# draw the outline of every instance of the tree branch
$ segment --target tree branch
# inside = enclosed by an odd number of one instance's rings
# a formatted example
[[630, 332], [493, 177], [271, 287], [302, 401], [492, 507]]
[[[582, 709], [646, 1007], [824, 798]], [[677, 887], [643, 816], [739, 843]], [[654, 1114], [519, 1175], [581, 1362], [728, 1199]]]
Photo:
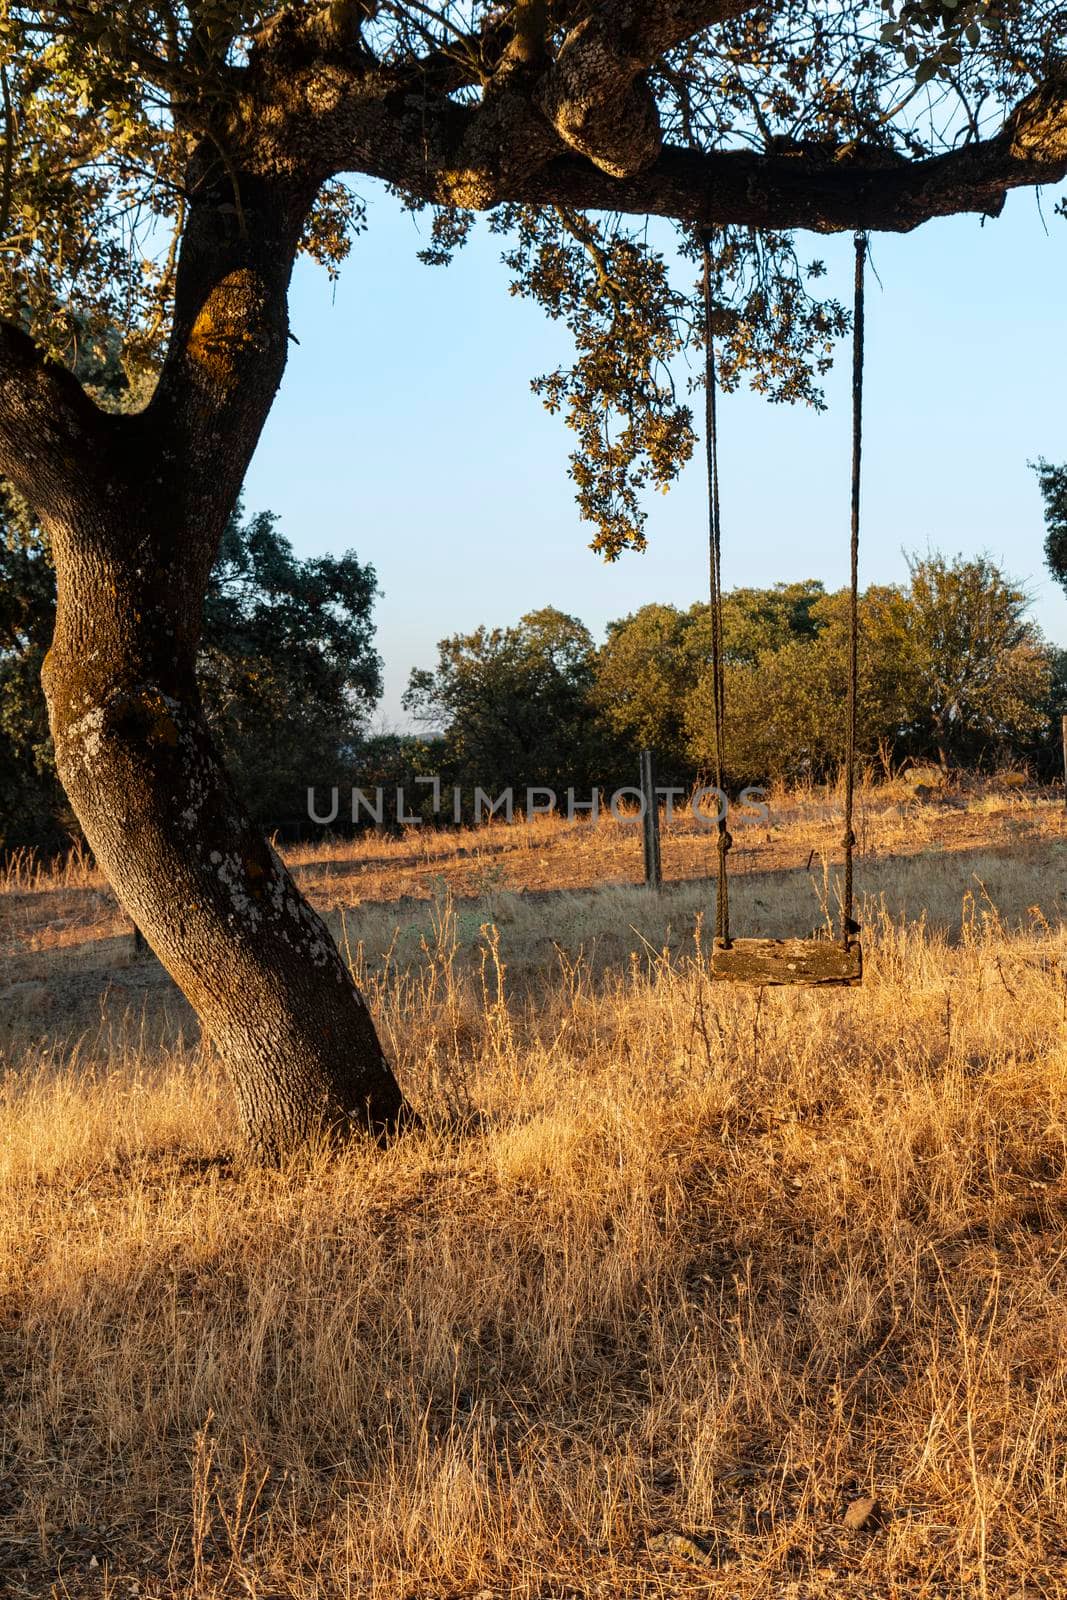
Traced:
[[395, 78], [383, 86], [373, 73], [336, 101], [315, 128], [316, 152], [333, 173], [359, 171], [388, 181], [429, 202], [483, 211], [505, 202], [657, 215], [710, 228], [730, 224], [776, 229], [908, 231], [935, 217], [966, 213], [998, 215], [1010, 189], [1059, 182], [1067, 175], [1067, 76], [1049, 80], [1017, 106], [997, 136], [916, 161], [888, 149], [852, 142], [837, 149], [760, 152], [736, 150], [698, 151], [667, 145], [645, 169], [617, 177], [569, 148], [517, 90], [491, 105], [465, 106], [401, 88]]
[[932, 217], [960, 211], [999, 212], [1005, 186], [978, 169], [967, 174], [943, 171], [947, 156], [928, 162], [856, 169], [799, 156], [762, 157], [747, 151], [698, 152], [666, 145], [652, 168], [629, 179], [615, 180], [573, 157], [562, 158], [539, 170], [524, 187], [523, 201], [530, 204], [559, 203], [578, 208], [662, 216], [708, 228], [736, 225], [784, 230], [799, 227], [823, 233], [856, 229], [907, 231]]
[[999, 215], [1010, 189], [1062, 181], [1067, 174], [1067, 94], [1058, 98], [1041, 90], [1028, 111], [1021, 107], [997, 137], [916, 162], [854, 145], [849, 156], [765, 155], [742, 151], [700, 152], [665, 146], [652, 169], [619, 181], [572, 157], [561, 158], [531, 175], [520, 198], [525, 202], [663, 216], [705, 227], [739, 224], [775, 230], [801, 228], [823, 233], [858, 229], [905, 233], [933, 218], [964, 213]]
[[645, 80], [645, 72], [663, 53], [695, 34], [750, 10], [758, 0], [609, 0], [583, 19], [566, 37], [557, 58], [537, 89], [537, 103], [564, 143], [613, 177], [629, 178], [652, 164], [657, 159], [662, 143], [656, 99]]
[[169, 469], [164, 493], [181, 511], [186, 534], [185, 557], [200, 564], [205, 583], [223, 527], [215, 525], [237, 496], [284, 370], [289, 335], [287, 290], [303, 226], [316, 189], [309, 180], [265, 178], [222, 157], [212, 143], [205, 140], [186, 174], [190, 198], [175, 269], [173, 322], [157, 390], [140, 420]]
[[0, 473], [42, 514], [59, 520], [69, 513], [85, 483], [87, 472], [107, 471], [113, 419], [97, 407], [71, 372], [46, 358], [23, 329], [7, 321], [0, 321]]
[[755, 8], [760, 0], [616, 0], [616, 24], [626, 36], [630, 48], [648, 67], [667, 51], [707, 28], [721, 25]]

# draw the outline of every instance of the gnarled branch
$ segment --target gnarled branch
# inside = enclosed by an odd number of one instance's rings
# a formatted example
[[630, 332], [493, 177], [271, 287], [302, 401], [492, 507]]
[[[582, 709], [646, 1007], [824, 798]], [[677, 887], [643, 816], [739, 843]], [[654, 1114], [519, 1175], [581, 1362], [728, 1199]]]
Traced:
[[45, 516], [62, 519], [83, 487], [87, 468], [107, 471], [114, 419], [99, 409], [71, 372], [45, 357], [25, 331], [9, 321], [0, 321], [0, 473]]
[[[484, 211], [507, 201], [658, 215], [703, 226], [734, 224], [773, 229], [908, 231], [935, 217], [964, 213], [997, 215], [1012, 188], [1062, 181], [1067, 172], [1067, 76], [1052, 77], [1017, 106], [998, 135], [935, 155], [912, 160], [889, 148], [856, 144], [796, 151], [700, 150], [661, 145], [651, 97], [627, 110], [629, 96], [643, 97], [643, 65], [668, 26], [655, 7], [630, 0], [636, 45], [619, 33], [615, 55], [600, 52], [603, 7], [575, 29], [556, 62], [532, 77], [516, 74], [479, 104], [465, 104], [427, 90], [415, 68], [332, 76], [329, 94], [306, 92], [303, 103], [313, 108], [306, 135], [326, 176], [353, 170], [382, 178], [431, 203]], [[694, 1], [665, 10], [675, 31], [690, 28], [713, 10]], [[576, 90], [566, 55], [573, 50], [572, 68], [584, 86]]]
[[721, 23], [753, 7], [755, 0], [642, 0], [610, 0], [583, 19], [566, 37], [557, 58], [537, 88], [537, 103], [564, 143], [613, 177], [626, 178], [641, 172], [656, 160], [662, 144], [657, 103], [644, 74], [661, 54], [704, 28]]

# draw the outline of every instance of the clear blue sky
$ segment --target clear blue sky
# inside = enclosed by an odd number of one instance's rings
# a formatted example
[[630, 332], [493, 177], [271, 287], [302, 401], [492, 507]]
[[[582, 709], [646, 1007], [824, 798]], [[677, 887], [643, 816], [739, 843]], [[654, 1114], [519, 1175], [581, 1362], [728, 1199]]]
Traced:
[[[437, 639], [480, 624], [505, 625], [549, 603], [581, 617], [599, 638], [607, 622], [652, 600], [687, 605], [708, 591], [702, 473], [695, 460], [669, 495], [649, 497], [648, 551], [608, 566], [590, 552], [566, 472], [571, 435], [530, 392], [528, 379], [567, 356], [567, 334], [530, 304], [510, 298], [498, 241], [483, 231], [446, 270], [421, 266], [419, 226], [380, 189], [367, 185], [370, 231], [358, 239], [336, 289], [309, 263], [298, 269], [292, 299], [293, 344], [286, 378], [249, 476], [245, 505], [280, 512], [283, 531], [301, 555], [353, 548], [376, 567], [384, 594], [377, 607], [378, 643], [385, 665], [384, 725], [405, 726], [400, 700], [411, 667], [433, 665]], [[874, 236], [873, 260], [882, 284], [870, 279], [862, 582], [894, 582], [906, 578], [905, 550], [988, 553], [1029, 586], [1044, 632], [1067, 645], [1067, 599], [1043, 569], [1041, 502], [1028, 458], [1067, 460], [1067, 223], [1053, 215], [1054, 195], [1043, 197], [1047, 233], [1032, 193], [1017, 193], [995, 223], [968, 218], [934, 222], [907, 237]], [[847, 580], [848, 442], [847, 351], [843, 348], [827, 388], [828, 412], [774, 406], [745, 393], [722, 404], [724, 575], [728, 587], [818, 576], [831, 588]], [[805, 237], [801, 256], [827, 259], [836, 293], [847, 299], [852, 258], [849, 240]]]

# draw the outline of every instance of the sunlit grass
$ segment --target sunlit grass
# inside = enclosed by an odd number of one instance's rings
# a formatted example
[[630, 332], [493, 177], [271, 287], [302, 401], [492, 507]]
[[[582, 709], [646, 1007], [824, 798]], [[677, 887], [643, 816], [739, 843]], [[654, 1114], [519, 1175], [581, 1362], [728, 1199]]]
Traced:
[[[383, 1153], [362, 1148], [263, 1174], [231, 1162], [237, 1131], [220, 1066], [196, 1043], [160, 1050], [134, 1015], [73, 1039], [31, 1011], [9, 1045], [0, 1101], [0, 1590], [121, 1595], [451, 1597], [488, 1595], [1004, 1596], [1063, 1593], [1066, 1513], [1067, 938], [1062, 915], [1064, 845], [1052, 822], [1021, 842], [989, 812], [984, 852], [869, 859], [865, 868], [867, 983], [849, 992], [713, 990], [701, 958], [706, 885], [654, 897], [628, 885], [538, 899], [492, 883], [466, 902], [440, 883], [416, 906], [350, 906], [343, 932], [399, 1071], [429, 1128]], [[737, 915], [815, 921], [833, 911], [834, 873], [741, 878]], [[76, 953], [62, 946], [36, 952], [41, 985], [69, 982]], [[853, 1534], [841, 1524], [846, 1504], [868, 1492], [881, 1502], [877, 1525]]]

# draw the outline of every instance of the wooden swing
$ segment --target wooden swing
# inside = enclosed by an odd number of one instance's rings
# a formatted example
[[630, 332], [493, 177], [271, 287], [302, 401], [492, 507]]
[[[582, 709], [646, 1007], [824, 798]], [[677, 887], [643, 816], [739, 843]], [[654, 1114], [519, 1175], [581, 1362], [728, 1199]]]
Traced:
[[[855, 236], [855, 256], [852, 389], [852, 437], [849, 652], [845, 781], [844, 875], [839, 939], [823, 938], [731, 938], [727, 860], [732, 841], [725, 813], [718, 820], [718, 867], [715, 932], [710, 975], [716, 980], [766, 985], [853, 986], [862, 982], [862, 949], [853, 915], [854, 787], [858, 669], [858, 569], [864, 325], [864, 272], [867, 249], [866, 235]], [[716, 786], [723, 793], [725, 762], [725, 684], [721, 568], [721, 536], [716, 415], [716, 376], [710, 235], [702, 234], [705, 339], [706, 419]]]

